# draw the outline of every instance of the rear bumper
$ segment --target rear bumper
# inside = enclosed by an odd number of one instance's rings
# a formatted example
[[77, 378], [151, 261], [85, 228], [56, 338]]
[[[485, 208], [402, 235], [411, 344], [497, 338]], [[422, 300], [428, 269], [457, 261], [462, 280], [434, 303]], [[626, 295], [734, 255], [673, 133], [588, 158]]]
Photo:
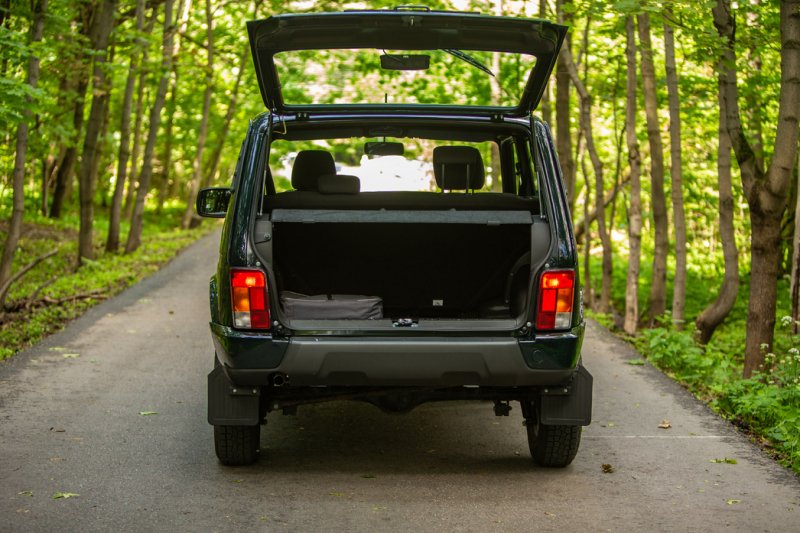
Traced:
[[584, 326], [579, 326], [570, 331], [521, 342], [511, 337], [439, 337], [435, 338], [391, 337], [299, 336], [287, 340], [272, 339], [269, 335], [242, 332], [212, 323], [211, 328], [217, 355], [232, 383], [240, 385], [269, 385], [271, 376], [280, 373], [287, 377], [290, 386], [399, 386], [444, 387], [469, 385], [495, 387], [539, 386], [564, 384], [572, 378], [579, 355]]

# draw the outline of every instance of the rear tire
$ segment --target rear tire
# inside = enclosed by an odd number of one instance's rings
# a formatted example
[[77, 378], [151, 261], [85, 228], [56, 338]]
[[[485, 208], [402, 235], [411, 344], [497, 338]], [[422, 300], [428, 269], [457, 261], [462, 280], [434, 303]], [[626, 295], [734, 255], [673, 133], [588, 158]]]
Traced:
[[546, 467], [566, 467], [574, 460], [579, 448], [582, 429], [580, 426], [548, 425], [543, 425], [534, 420], [528, 419], [527, 424], [527, 430], [529, 446], [532, 457], [538, 465]]
[[214, 437], [216, 454], [221, 463], [227, 466], [241, 466], [253, 464], [257, 461], [260, 444], [260, 425], [253, 426], [214, 426]]

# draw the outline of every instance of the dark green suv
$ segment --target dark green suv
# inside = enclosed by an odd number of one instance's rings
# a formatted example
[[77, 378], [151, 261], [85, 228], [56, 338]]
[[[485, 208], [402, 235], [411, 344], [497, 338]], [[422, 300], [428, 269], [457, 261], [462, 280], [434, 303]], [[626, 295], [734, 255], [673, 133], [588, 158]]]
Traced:
[[214, 370], [208, 376], [208, 422], [213, 425], [217, 457], [226, 465], [247, 465], [258, 459], [261, 427], [273, 412], [293, 415], [301, 405], [340, 400], [366, 401], [389, 413], [406, 413], [424, 402], [460, 400], [493, 401], [496, 416], [508, 416], [512, 402], [520, 402], [534, 461], [543, 466], [567, 466], [577, 454], [582, 426], [591, 423], [592, 378], [579, 359], [584, 328], [575, 242], [562, 176], [548, 126], [533, 116], [568, 28], [540, 20], [399, 8], [391, 10], [281, 15], [246, 23], [262, 97], [268, 111], [251, 121], [230, 188], [204, 189], [196, 205], [200, 215], [224, 218], [217, 273], [210, 280], [211, 331], [216, 351]]

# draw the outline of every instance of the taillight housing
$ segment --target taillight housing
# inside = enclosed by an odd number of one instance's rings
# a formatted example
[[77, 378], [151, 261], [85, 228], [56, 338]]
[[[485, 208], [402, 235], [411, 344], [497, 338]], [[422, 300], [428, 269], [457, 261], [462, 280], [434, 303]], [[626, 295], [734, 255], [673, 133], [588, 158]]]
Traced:
[[238, 328], [258, 329], [270, 328], [269, 301], [265, 275], [261, 270], [241, 269], [232, 269], [230, 273], [231, 277], [231, 289], [233, 309], [234, 326]]
[[537, 330], [567, 329], [571, 327], [573, 304], [575, 275], [573, 270], [546, 271], [542, 275], [539, 292], [539, 303], [537, 319]]

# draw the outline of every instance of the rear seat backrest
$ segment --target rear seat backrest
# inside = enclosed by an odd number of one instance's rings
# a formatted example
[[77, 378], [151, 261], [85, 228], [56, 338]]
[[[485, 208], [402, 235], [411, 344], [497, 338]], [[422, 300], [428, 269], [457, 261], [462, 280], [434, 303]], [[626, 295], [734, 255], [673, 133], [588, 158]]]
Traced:
[[482, 189], [485, 183], [485, 178], [483, 162], [480, 153], [476, 148], [467, 146], [441, 146], [434, 148], [433, 155], [434, 175], [438, 187], [443, 190], [451, 190]]
[[291, 180], [292, 185], [296, 190], [303, 191], [317, 191], [319, 177], [325, 175], [336, 175], [336, 170], [334, 160], [332, 156], [329, 152], [320, 150], [306, 150], [298, 153], [293, 164]]
[[350, 175], [324, 175], [319, 177], [318, 184], [318, 189], [320, 194], [327, 195], [339, 194], [352, 195], [360, 194], [360, 178]]

